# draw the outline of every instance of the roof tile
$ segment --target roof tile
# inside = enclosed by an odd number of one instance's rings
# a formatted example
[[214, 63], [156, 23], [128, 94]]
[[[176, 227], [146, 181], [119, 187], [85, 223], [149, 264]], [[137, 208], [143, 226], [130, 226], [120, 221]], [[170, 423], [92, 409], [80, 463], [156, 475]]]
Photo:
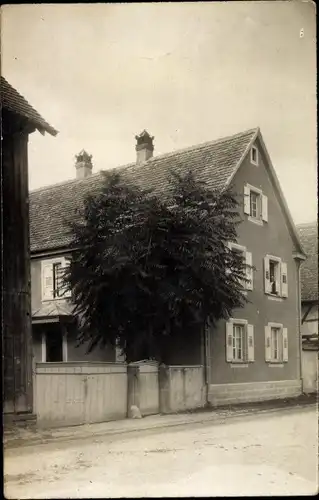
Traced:
[[[173, 152], [153, 157], [143, 164], [130, 164], [114, 169], [144, 188], [153, 188], [155, 193], [167, 192], [168, 185], [167, 178], [171, 169], [180, 173], [194, 170], [198, 178], [206, 182], [209, 187], [214, 189], [224, 187], [232, 174], [234, 174], [239, 163], [259, 129], [252, 129], [235, 135]], [[67, 247], [71, 241], [64, 220], [73, 219], [82, 207], [85, 195], [99, 189], [103, 178], [100, 172], [80, 180], [73, 180], [38, 189], [30, 193], [30, 228], [31, 250], [33, 252], [56, 249], [62, 247]]]
[[5, 109], [12, 112], [24, 117], [34, 124], [37, 129], [42, 132], [46, 131], [47, 132], [54, 136], [57, 135], [57, 131], [47, 123], [33, 107], [28, 103], [26, 99], [15, 90], [6, 80], [2, 75], [1, 78], [1, 85], [0, 89], [1, 101], [1, 106]]
[[302, 301], [318, 300], [318, 222], [312, 222], [314, 223], [301, 224], [297, 226], [300, 240], [304, 251], [307, 257], [306, 261], [301, 265], [301, 297]]

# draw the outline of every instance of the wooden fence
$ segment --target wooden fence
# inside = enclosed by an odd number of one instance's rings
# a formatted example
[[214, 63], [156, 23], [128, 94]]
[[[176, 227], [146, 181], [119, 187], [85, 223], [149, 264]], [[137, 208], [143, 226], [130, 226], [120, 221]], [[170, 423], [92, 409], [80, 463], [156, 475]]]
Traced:
[[36, 411], [38, 423], [42, 425], [57, 426], [83, 424], [125, 418], [127, 414], [127, 365], [120, 363], [66, 362], [68, 363], [37, 363], [36, 370]]
[[34, 379], [34, 408], [39, 426], [63, 426], [93, 423], [125, 418], [130, 415], [130, 409], [132, 405], [138, 406], [143, 416], [154, 414], [175, 412], [199, 407], [204, 405], [204, 389], [203, 366], [172, 367], [159, 367], [157, 363], [147, 362], [128, 364], [122, 363], [88, 362], [36, 363]]

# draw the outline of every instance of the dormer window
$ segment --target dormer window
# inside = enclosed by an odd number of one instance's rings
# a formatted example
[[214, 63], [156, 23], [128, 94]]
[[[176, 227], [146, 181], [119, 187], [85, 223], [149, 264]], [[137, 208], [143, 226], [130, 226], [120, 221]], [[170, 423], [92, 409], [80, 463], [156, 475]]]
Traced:
[[258, 165], [258, 149], [254, 146], [252, 146], [250, 153], [251, 153], [250, 156], [251, 163], [255, 165]]

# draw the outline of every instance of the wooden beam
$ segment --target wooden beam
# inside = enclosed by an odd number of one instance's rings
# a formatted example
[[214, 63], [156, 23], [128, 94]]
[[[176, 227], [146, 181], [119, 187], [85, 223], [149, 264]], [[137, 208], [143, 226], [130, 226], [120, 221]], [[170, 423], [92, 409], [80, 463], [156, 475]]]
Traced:
[[305, 313], [302, 318], [301, 323], [302, 324], [304, 323], [306, 319], [312, 308], [312, 304], [310, 304], [307, 309]]

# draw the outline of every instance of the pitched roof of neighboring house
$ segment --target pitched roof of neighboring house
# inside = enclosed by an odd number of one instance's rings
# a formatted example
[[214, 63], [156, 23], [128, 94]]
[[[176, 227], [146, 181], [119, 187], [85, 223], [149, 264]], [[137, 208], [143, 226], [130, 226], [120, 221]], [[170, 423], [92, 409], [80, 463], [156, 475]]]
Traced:
[[[302, 253], [295, 227], [290, 214], [262, 138], [259, 128], [255, 128], [227, 137], [165, 154], [152, 157], [142, 164], [132, 163], [112, 170], [121, 172], [122, 176], [133, 181], [144, 188], [153, 188], [154, 192], [167, 194], [168, 190], [167, 178], [171, 169], [180, 173], [193, 169], [197, 177], [206, 183], [211, 189], [218, 189], [226, 187], [233, 178], [254, 141], [258, 137], [269, 163], [270, 173], [277, 188], [287, 222], [297, 247]], [[68, 217], [74, 219], [78, 210], [83, 206], [83, 200], [86, 194], [94, 192], [100, 188], [103, 174], [97, 173], [86, 178], [73, 180], [38, 189], [30, 193], [30, 224], [31, 252], [66, 248], [70, 244], [71, 239], [67, 231], [63, 218]]]
[[301, 224], [297, 226], [298, 233], [304, 250], [307, 257], [307, 260], [301, 265], [301, 297], [302, 301], [318, 300], [318, 222], [312, 222], [314, 223]]
[[9, 111], [18, 115], [26, 118], [42, 133], [47, 132], [52, 135], [56, 136], [58, 132], [44, 120], [41, 116], [27, 101], [22, 95], [9, 84], [3, 76], [1, 76], [1, 85], [0, 89], [1, 101], [1, 106]]

